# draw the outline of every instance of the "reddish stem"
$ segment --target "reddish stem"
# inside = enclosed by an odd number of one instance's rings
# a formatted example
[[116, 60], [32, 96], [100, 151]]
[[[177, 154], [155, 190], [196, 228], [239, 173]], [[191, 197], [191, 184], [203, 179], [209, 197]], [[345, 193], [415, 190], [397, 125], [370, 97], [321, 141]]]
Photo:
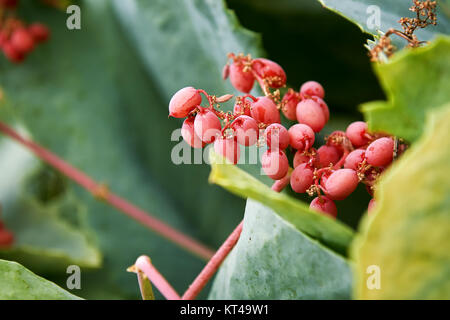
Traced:
[[104, 185], [98, 183], [90, 177], [41, 146], [31, 141], [24, 138], [5, 124], [0, 121], [0, 131], [29, 149], [39, 158], [93, 194], [97, 196], [117, 209], [130, 217], [151, 229], [168, 240], [191, 252], [201, 258], [207, 260], [213, 256], [213, 251], [195, 240], [164, 223], [143, 210], [126, 201], [126, 200], [107, 190]]
[[284, 177], [281, 179], [274, 182], [271, 188], [273, 190], [277, 192], [281, 192], [290, 182], [290, 179], [292, 171], [290, 167], [289, 170], [285, 177]]
[[147, 277], [159, 291], [167, 300], [180, 300], [180, 296], [178, 294], [173, 288], [152, 264], [149, 257], [145, 256], [140, 256], [136, 261], [135, 266], [137, 270], [144, 272]]

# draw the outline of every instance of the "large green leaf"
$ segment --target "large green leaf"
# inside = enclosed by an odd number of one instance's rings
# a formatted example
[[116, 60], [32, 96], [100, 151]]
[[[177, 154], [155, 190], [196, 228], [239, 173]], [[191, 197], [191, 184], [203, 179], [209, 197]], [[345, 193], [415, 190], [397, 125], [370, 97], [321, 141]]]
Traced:
[[213, 152], [210, 152], [210, 160], [212, 168], [209, 180], [213, 183], [217, 184], [225, 188], [231, 192], [245, 198], [251, 198], [258, 201], [272, 209], [281, 217], [293, 225], [298, 230], [330, 247], [343, 255], [347, 255], [347, 249], [353, 236], [353, 231], [345, 225], [324, 215], [319, 214], [310, 210], [308, 206], [304, 203], [288, 196], [286, 194], [276, 192], [236, 166], [228, 163], [220, 156]]
[[302, 233], [294, 226], [282, 219], [272, 210], [253, 200], [249, 199], [247, 203], [242, 234], [238, 242], [224, 262], [215, 278], [209, 298], [214, 299], [349, 299], [351, 292], [351, 271], [347, 261], [343, 258]]
[[363, 104], [362, 108], [371, 129], [375, 131], [384, 131], [406, 139], [412, 142], [420, 136], [423, 128], [426, 111], [450, 101], [450, 37], [440, 37], [427, 46], [411, 50], [404, 50], [392, 58], [388, 63], [374, 65], [375, 70], [387, 95], [388, 101], [379, 101]]
[[[401, 26], [398, 22], [401, 17], [415, 17], [415, 13], [410, 12], [409, 9], [413, 3], [411, 0], [397, 0], [393, 1], [389, 0], [319, 0], [320, 3], [327, 8], [341, 15], [357, 25], [361, 30], [374, 35], [378, 34], [377, 30], [385, 32], [391, 28], [402, 30]], [[450, 20], [442, 11], [438, 4], [437, 13], [437, 25], [428, 27], [423, 29], [418, 29], [415, 33], [421, 41], [426, 41], [431, 40], [438, 34], [450, 34]], [[379, 27], [372, 26], [373, 21], [368, 23], [369, 18], [374, 14], [376, 14], [375, 7], [368, 8], [375, 5], [379, 11], [380, 23]], [[398, 45], [404, 45], [405, 43], [401, 38], [393, 36], [394, 43]]]
[[18, 263], [4, 260], [0, 260], [0, 300], [79, 300], [80, 298], [64, 290], [53, 283], [38, 276]]
[[[183, 1], [117, 1], [115, 11], [109, 10], [109, 1], [84, 1], [82, 11], [82, 29], [71, 31], [64, 28], [66, 15], [26, 1], [20, 14], [31, 20], [44, 21], [53, 30], [50, 43], [40, 46], [21, 66], [11, 65], [2, 59], [0, 63], [1, 75], [0, 83], [16, 117], [20, 119], [36, 140], [97, 180], [107, 183], [112, 190], [182, 231], [216, 245], [221, 242], [241, 218], [244, 201], [216, 188], [209, 187], [207, 182], [208, 166], [189, 165], [177, 166], [170, 161], [171, 148], [176, 144], [170, 142], [172, 130], [181, 125], [180, 121], [167, 118], [167, 107], [171, 94], [183, 86], [194, 85], [219, 94], [230, 89], [230, 85], [220, 80], [220, 70], [225, 61], [228, 50], [258, 53], [259, 42], [255, 36], [239, 27], [233, 15], [226, 11], [223, 2]], [[72, 183], [68, 183], [67, 192], [60, 197], [70, 194], [86, 213], [86, 222], [89, 228], [95, 231], [95, 239], [105, 258], [105, 266], [98, 272], [86, 274], [82, 294], [95, 298], [138, 298], [136, 278], [124, 271], [140, 254], [150, 254], [156, 267], [160, 269], [179, 292], [183, 291], [203, 266], [203, 262], [163, 239], [129, 218], [100, 202]], [[122, 22], [122, 29], [117, 26], [116, 15]], [[182, 262], [183, 272], [174, 267]], [[202, 195], [201, 206], [194, 200]], [[141, 23], [137, 30], [132, 23]], [[228, 205], [217, 208], [220, 202]]]
[[[448, 139], [450, 123], [450, 103], [444, 107], [431, 113], [425, 130], [422, 136], [383, 177], [375, 194], [377, 201], [372, 217], [365, 219], [361, 229], [361, 234], [356, 240], [352, 250], [356, 263], [356, 298], [365, 299], [450, 299], [450, 179], [450, 140]], [[375, 278], [367, 278], [379, 275], [380, 289], [367, 286], [367, 281], [376, 283]], [[370, 269], [368, 275], [367, 268], [373, 265], [379, 267], [379, 274]]]

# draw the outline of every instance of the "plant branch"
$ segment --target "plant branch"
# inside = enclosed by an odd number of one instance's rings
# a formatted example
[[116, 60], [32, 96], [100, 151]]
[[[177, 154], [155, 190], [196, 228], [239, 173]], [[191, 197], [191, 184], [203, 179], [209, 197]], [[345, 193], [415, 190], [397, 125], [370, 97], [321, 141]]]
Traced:
[[56, 155], [37, 144], [32, 141], [26, 139], [4, 123], [0, 122], [0, 131], [14, 140], [18, 142], [30, 150], [39, 158], [84, 188], [98, 198], [108, 203], [120, 211], [149, 228], [163, 237], [205, 260], [209, 260], [213, 255], [213, 251], [202, 244], [193, 239], [152, 216], [148, 213], [108, 190], [104, 184], [98, 183], [81, 171], [67, 163]]

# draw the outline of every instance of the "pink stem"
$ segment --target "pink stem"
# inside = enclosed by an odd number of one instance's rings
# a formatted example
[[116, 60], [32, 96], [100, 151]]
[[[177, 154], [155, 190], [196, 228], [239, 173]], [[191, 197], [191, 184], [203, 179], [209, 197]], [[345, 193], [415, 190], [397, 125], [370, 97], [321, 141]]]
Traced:
[[281, 179], [274, 182], [271, 188], [273, 190], [277, 192], [281, 192], [290, 182], [291, 172], [292, 172], [290, 169], [289, 171], [286, 175], [286, 176]]
[[138, 271], [144, 272], [147, 277], [152, 283], [167, 300], [180, 300], [180, 296], [178, 294], [173, 288], [152, 264], [149, 257], [145, 256], [140, 256], [136, 261], [135, 266]]
[[[170, 241], [208, 261], [213, 255], [213, 251], [202, 244], [178, 231], [144, 211], [111, 192], [103, 190], [101, 197], [102, 199], [120, 211], [149, 228]], [[37, 144], [24, 138], [4, 123], [0, 122], [0, 131], [29, 149], [39, 158], [96, 196], [101, 191], [102, 185], [98, 183], [84, 173], [69, 164], [54, 154]]]
[[191, 300], [195, 299], [217, 270], [229, 253], [233, 248], [239, 239], [240, 235], [242, 231], [243, 221], [242, 221], [229, 236], [226, 240], [211, 259], [193, 282], [186, 291], [182, 297], [182, 300]]

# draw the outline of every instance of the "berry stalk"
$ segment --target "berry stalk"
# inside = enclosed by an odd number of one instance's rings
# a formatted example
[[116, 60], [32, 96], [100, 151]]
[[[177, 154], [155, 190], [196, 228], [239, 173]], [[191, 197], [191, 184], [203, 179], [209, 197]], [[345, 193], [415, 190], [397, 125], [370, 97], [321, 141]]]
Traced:
[[213, 255], [213, 251], [204, 245], [175, 229], [117, 195], [109, 191], [104, 184], [99, 183], [78, 169], [69, 164], [59, 157], [41, 146], [31, 141], [24, 138], [4, 123], [0, 122], [0, 131], [14, 140], [18, 142], [30, 150], [39, 158], [84, 188], [98, 198], [104, 201], [135, 220], [152, 230], [166, 239], [174, 243], [201, 258], [208, 261]]

